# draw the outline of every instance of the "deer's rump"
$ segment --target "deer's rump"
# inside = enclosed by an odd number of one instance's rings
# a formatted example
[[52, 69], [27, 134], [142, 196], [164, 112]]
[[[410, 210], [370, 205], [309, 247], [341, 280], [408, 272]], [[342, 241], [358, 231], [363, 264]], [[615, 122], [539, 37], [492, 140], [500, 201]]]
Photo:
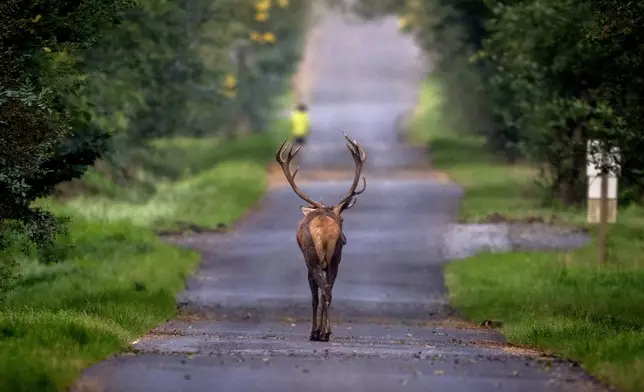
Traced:
[[316, 265], [325, 270], [331, 262], [337, 245], [341, 235], [341, 230], [337, 222], [329, 216], [316, 216], [307, 222], [303, 222], [302, 228], [298, 231], [297, 242], [305, 256], [305, 258], [310, 267]]

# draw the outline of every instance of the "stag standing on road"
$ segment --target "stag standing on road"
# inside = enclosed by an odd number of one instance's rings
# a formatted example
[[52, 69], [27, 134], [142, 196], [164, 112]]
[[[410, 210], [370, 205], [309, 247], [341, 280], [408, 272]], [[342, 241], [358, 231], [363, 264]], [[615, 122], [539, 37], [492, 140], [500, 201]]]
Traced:
[[[299, 223], [296, 234], [297, 243], [303, 254], [308, 270], [308, 278], [312, 296], [312, 302], [313, 314], [310, 341], [329, 341], [331, 330], [328, 311], [332, 300], [332, 290], [337, 274], [342, 255], [342, 249], [346, 242], [346, 238], [342, 230], [343, 219], [341, 214], [355, 205], [357, 198], [366, 188], [366, 181], [363, 176], [363, 186], [361, 190], [356, 190], [366, 158], [366, 153], [358, 143], [343, 133], [356, 166], [354, 180], [347, 195], [337, 204], [333, 206], [326, 206], [314, 200], [302, 192], [296, 185], [294, 180], [298, 170], [299, 165], [292, 174], [289, 167], [292, 160], [299, 151], [301, 146], [293, 151], [293, 144], [289, 149], [285, 160], [283, 156], [288, 139], [283, 142], [276, 155], [276, 160], [280, 165], [293, 191], [310, 205], [300, 207], [304, 217]], [[319, 292], [323, 301], [318, 325]]]

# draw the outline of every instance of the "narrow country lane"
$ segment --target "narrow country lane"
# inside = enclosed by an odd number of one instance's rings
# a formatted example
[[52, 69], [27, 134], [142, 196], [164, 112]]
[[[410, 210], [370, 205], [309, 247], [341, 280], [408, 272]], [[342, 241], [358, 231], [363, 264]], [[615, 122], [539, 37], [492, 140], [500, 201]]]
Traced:
[[399, 117], [413, 108], [423, 71], [420, 54], [409, 38], [399, 34], [395, 18], [362, 23], [330, 12], [323, 16], [312, 52], [315, 75], [311, 98], [312, 136], [301, 152], [301, 188], [313, 197], [331, 203], [339, 200], [348, 188], [354, 165], [343, 141], [341, 130], [362, 144], [369, 156], [364, 174], [369, 185], [354, 208], [345, 213], [345, 232], [348, 239], [334, 290], [331, 312], [333, 334], [329, 343], [309, 341], [311, 302], [305, 265], [294, 238], [302, 202], [285, 183], [275, 184], [256, 211], [244, 219], [231, 234], [203, 234], [175, 240], [203, 252], [203, 263], [181, 296], [182, 316], [155, 329], [134, 344], [135, 352], [121, 355], [88, 369], [78, 384], [113, 392], [202, 392], [435, 391], [439, 392], [534, 391], [584, 391], [597, 390], [579, 368], [555, 361], [550, 368], [531, 351], [507, 348], [498, 334], [466, 326], [447, 304], [441, 269], [444, 260], [440, 251], [446, 226], [456, 218], [461, 189], [428, 171], [423, 150], [402, 145], [395, 133]]

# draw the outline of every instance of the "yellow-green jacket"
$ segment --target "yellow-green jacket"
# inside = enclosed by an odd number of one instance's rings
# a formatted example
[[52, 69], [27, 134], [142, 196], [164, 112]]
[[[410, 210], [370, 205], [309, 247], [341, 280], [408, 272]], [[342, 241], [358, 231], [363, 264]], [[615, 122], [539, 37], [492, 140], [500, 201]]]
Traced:
[[309, 131], [309, 125], [310, 121], [308, 113], [296, 110], [292, 112], [291, 117], [292, 131], [292, 135], [297, 137], [300, 136], [306, 136]]

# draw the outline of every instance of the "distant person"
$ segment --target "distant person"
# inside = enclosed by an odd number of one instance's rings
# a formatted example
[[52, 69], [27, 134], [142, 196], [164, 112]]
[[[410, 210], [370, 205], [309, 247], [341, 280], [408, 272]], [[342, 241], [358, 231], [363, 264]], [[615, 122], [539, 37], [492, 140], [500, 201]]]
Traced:
[[292, 134], [295, 139], [295, 143], [300, 145], [304, 145], [310, 129], [310, 122], [307, 105], [303, 103], [299, 103], [295, 108], [291, 115], [292, 130]]

